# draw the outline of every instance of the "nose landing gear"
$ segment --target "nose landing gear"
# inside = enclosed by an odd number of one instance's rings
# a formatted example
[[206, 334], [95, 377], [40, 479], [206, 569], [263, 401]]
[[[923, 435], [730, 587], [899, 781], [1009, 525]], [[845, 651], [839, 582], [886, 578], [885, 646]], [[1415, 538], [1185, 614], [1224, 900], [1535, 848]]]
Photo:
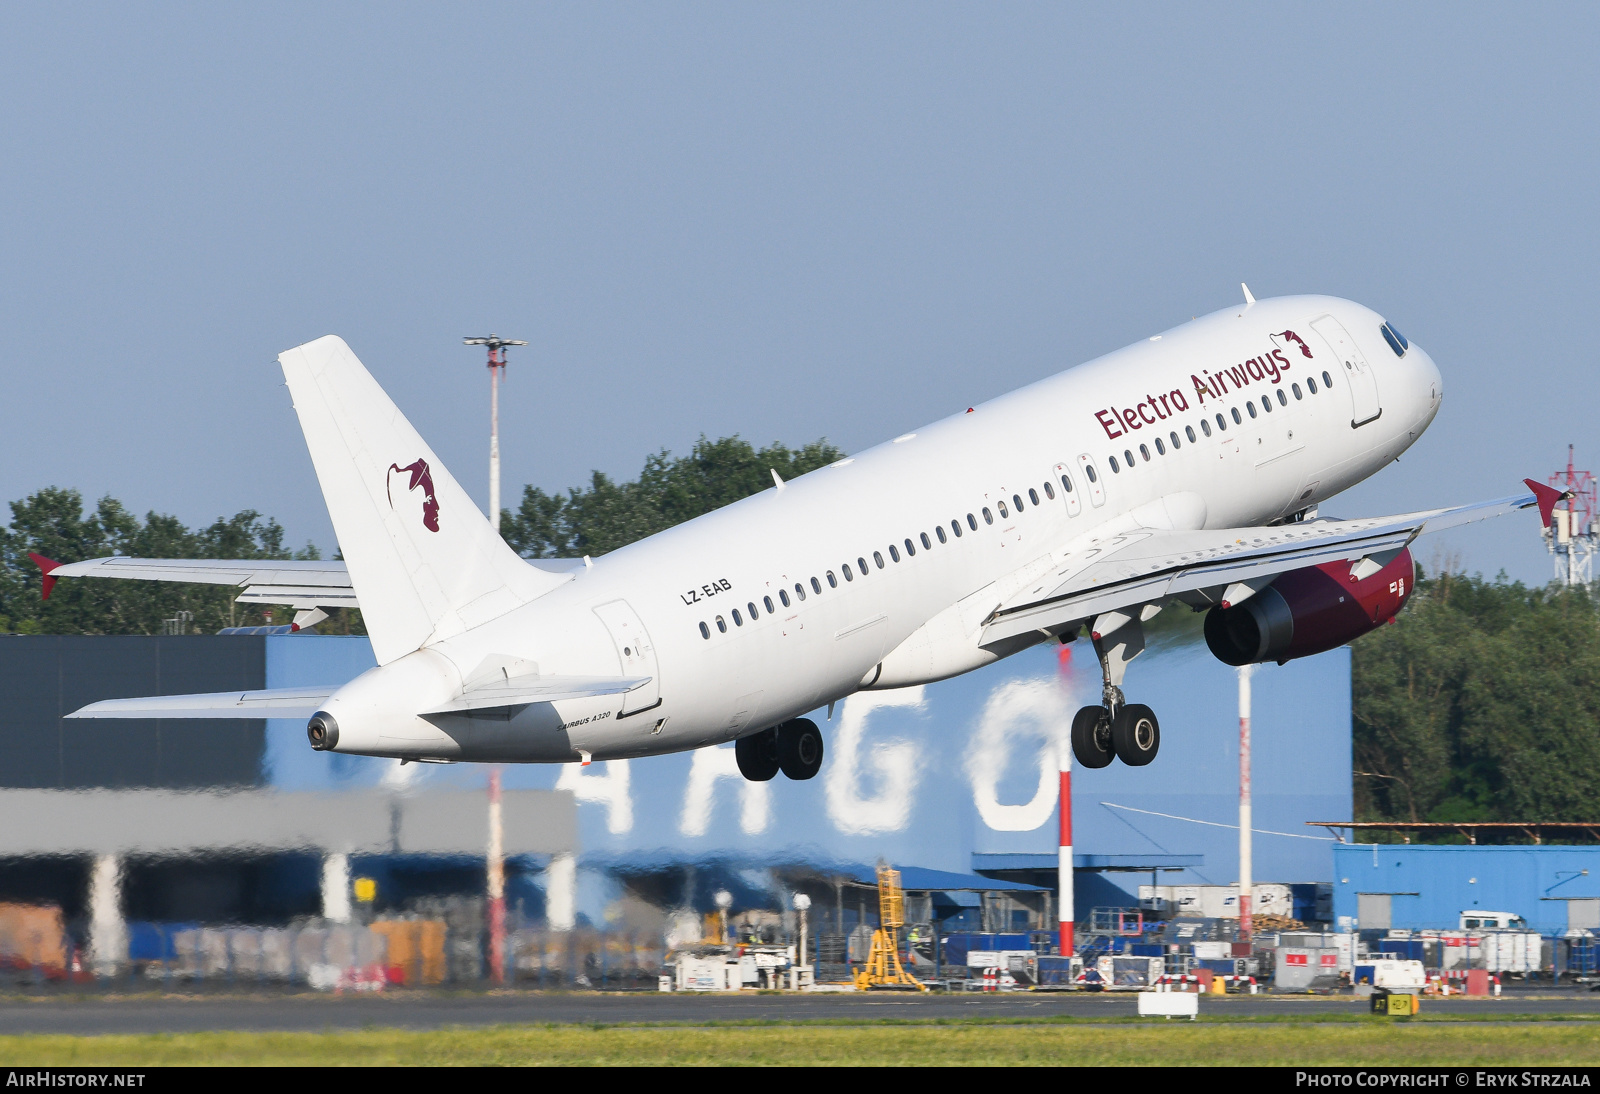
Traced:
[[1115, 758], [1130, 766], [1144, 766], [1154, 760], [1159, 749], [1160, 731], [1157, 717], [1147, 705], [1126, 703], [1121, 687], [1127, 664], [1145, 649], [1141, 621], [1137, 614], [1106, 634], [1099, 631], [1100, 618], [1091, 625], [1094, 647], [1102, 668], [1103, 683], [1102, 704], [1080, 708], [1072, 723], [1071, 740], [1074, 758], [1081, 766], [1091, 769], [1104, 768]]

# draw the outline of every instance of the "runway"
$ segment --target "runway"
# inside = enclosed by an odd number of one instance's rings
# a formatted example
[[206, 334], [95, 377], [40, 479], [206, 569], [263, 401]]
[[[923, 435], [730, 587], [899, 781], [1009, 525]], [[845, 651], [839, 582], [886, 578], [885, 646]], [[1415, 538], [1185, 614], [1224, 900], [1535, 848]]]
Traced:
[[[1121, 1019], [1136, 1016], [1133, 994], [865, 994], [782, 994], [704, 995], [651, 993], [401, 992], [380, 995], [256, 994], [13, 996], [0, 1001], [0, 1035], [37, 1034], [97, 1035], [218, 1031], [312, 1031], [384, 1027], [425, 1030], [510, 1024], [637, 1023], [931, 1021], [957, 1019], [1041, 1020], [1055, 1017]], [[1522, 1015], [1600, 1015], [1600, 994], [1578, 989], [1512, 992], [1499, 999], [1426, 999], [1422, 1013], [1494, 1022]], [[1316, 1018], [1365, 1014], [1366, 1001], [1351, 997], [1259, 996], [1202, 997], [1202, 1016]]]

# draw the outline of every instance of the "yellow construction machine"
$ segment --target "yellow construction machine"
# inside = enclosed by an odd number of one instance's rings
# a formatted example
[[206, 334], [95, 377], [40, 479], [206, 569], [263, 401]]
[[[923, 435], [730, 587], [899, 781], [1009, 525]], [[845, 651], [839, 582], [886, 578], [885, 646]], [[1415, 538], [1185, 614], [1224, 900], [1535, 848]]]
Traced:
[[904, 897], [899, 872], [880, 862], [877, 868], [880, 926], [874, 933], [866, 965], [853, 973], [857, 990], [890, 989], [927, 991], [926, 987], [904, 970], [900, 957], [900, 930], [904, 925]]

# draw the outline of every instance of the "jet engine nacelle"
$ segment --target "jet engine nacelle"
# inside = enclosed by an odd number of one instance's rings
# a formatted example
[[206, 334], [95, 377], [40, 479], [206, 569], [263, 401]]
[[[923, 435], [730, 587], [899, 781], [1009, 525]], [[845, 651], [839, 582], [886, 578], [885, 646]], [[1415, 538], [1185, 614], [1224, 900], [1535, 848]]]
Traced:
[[1271, 661], [1279, 663], [1336, 648], [1392, 619], [1409, 599], [1414, 582], [1414, 562], [1408, 549], [1404, 549], [1380, 569], [1358, 576], [1374, 564], [1363, 560], [1355, 564], [1343, 561], [1291, 571], [1278, 577], [1273, 584], [1236, 606], [1211, 608], [1205, 620], [1204, 633], [1208, 647], [1219, 660], [1234, 666]]

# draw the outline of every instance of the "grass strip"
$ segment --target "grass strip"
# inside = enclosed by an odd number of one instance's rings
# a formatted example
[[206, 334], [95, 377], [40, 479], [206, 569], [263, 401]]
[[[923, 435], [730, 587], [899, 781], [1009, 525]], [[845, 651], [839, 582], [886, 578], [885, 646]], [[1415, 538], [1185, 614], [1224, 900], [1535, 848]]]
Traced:
[[902, 1066], [1105, 1065], [1365, 1065], [1518, 1066], [1591, 1065], [1600, 1063], [1600, 1032], [1585, 1023], [1533, 1022], [1482, 1027], [1444, 1022], [1299, 1023], [1183, 1022], [1088, 1026], [1056, 1023], [1002, 1024], [990, 1022], [681, 1026], [505, 1026], [423, 1032], [389, 1029], [310, 1033], [212, 1033], [82, 1037], [50, 1035], [0, 1037], [0, 1067], [222, 1065], [399, 1066], [480, 1065]]

